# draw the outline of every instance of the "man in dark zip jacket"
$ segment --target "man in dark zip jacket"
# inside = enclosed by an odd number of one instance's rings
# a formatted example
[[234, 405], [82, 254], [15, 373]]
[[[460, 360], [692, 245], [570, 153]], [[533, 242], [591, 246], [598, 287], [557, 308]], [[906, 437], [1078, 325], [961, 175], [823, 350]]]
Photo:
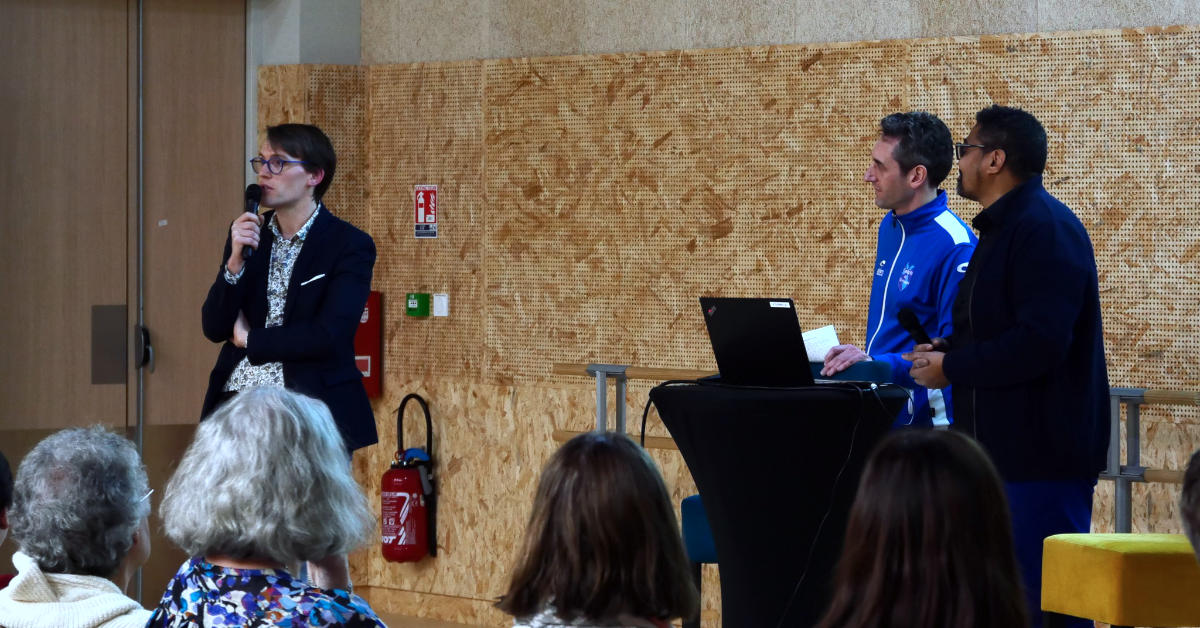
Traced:
[[984, 206], [972, 223], [981, 236], [960, 287], [953, 311], [953, 335], [904, 356], [914, 364], [911, 374], [916, 382], [934, 389], [954, 384], [955, 427], [974, 436], [989, 452], [1004, 480], [1013, 518], [1014, 539], [1034, 627], [1042, 624], [1040, 601], [1042, 540], [1052, 534], [1089, 531], [1093, 490], [1099, 473], [1104, 467], [1109, 438], [1109, 389], [1103, 343], [1097, 272], [1092, 245], [1084, 227], [1072, 211], [1044, 190], [1042, 178], [1047, 152], [1046, 132], [1033, 115], [1019, 109], [994, 105], [980, 111], [966, 141], [955, 146], [959, 162], [958, 194]]

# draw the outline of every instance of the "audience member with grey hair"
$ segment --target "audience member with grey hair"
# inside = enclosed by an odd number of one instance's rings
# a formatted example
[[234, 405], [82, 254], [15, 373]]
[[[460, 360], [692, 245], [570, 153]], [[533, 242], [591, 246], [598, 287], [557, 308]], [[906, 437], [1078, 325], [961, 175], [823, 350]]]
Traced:
[[1200, 561], [1200, 450], [1193, 453], [1187, 466], [1184, 475], [1183, 487], [1180, 500], [1180, 512], [1184, 531], [1192, 546], [1195, 553]]
[[20, 550], [12, 558], [19, 572], [7, 588], [0, 590], [0, 625], [9, 628], [74, 627], [139, 628], [146, 623], [150, 612], [122, 593], [134, 572], [146, 561], [151, 550], [147, 520], [150, 510], [147, 474], [131, 441], [98, 427], [63, 430], [43, 440], [24, 458], [18, 469], [9, 519], [12, 535]]
[[[199, 424], [196, 435], [167, 486], [160, 512], [168, 537], [191, 556], [172, 579], [147, 626], [156, 627], [235, 625], [383, 626], [365, 600], [351, 592], [345, 554], [367, 542], [376, 526], [366, 499], [351, 474], [346, 449], [325, 403], [275, 386], [244, 389]], [[293, 576], [295, 565], [307, 560], [312, 583]]]

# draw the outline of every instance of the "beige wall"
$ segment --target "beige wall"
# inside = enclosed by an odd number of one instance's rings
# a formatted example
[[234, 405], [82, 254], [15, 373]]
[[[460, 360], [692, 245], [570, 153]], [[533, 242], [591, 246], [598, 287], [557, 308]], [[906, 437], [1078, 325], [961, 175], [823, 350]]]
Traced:
[[1189, 0], [936, 0], [587, 0], [361, 0], [363, 64], [602, 53], [800, 43], [1117, 28], [1200, 23], [1200, 2]]

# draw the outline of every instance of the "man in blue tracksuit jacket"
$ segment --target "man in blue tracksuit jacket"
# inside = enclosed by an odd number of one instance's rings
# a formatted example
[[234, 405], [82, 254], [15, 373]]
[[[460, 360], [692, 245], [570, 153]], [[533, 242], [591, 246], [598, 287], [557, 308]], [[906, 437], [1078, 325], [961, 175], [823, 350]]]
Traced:
[[880, 121], [881, 136], [872, 152], [872, 162], [863, 178], [874, 186], [876, 206], [890, 210], [879, 225], [864, 351], [853, 344], [836, 345], [826, 356], [822, 375], [832, 375], [862, 360], [884, 360], [891, 365], [892, 381], [911, 390], [911, 400], [896, 419], [895, 425], [947, 426], [953, 419], [950, 389], [928, 389], [915, 383], [909, 374], [911, 363], [900, 356], [916, 344], [896, 320], [900, 309], [910, 309], [930, 336], [948, 336], [952, 330], [952, 306], [962, 277], [975, 248], [976, 236], [966, 224], [947, 207], [947, 194], [937, 188], [949, 173], [953, 160], [953, 142], [947, 126], [934, 115], [924, 112], [892, 113]]
[[[955, 386], [956, 427], [980, 441], [1003, 478], [1013, 520], [1014, 545], [1022, 575], [1033, 628], [1043, 625], [1040, 597], [1043, 540], [1052, 534], [1089, 532], [1094, 485], [1105, 464], [1111, 417], [1096, 263], [1090, 239], [1082, 223], [1067, 206], [1049, 194], [1041, 181], [1047, 158], [1047, 133], [1033, 115], [1019, 109], [993, 105], [977, 113], [975, 126], [959, 146], [959, 195], [979, 202], [984, 208], [973, 220], [981, 238], [954, 305], [954, 334], [935, 341], [941, 352], [924, 345], [911, 355], [914, 379], [928, 387]], [[1064, 620], [1055, 625], [1091, 627], [1089, 620]]]

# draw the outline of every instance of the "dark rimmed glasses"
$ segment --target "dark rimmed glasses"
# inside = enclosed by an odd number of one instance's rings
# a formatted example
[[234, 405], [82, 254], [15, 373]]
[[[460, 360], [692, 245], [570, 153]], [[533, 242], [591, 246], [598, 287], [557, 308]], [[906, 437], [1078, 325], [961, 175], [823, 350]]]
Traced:
[[955, 159], [960, 161], [967, 149], [972, 148], [988, 149], [991, 148], [985, 145], [965, 143], [954, 143]]
[[252, 169], [255, 174], [260, 174], [264, 166], [272, 174], [276, 175], [281, 174], [284, 167], [289, 164], [306, 164], [307, 162], [300, 160], [285, 160], [277, 156], [275, 156], [269, 159], [265, 159], [261, 157], [256, 157], [249, 160]]

